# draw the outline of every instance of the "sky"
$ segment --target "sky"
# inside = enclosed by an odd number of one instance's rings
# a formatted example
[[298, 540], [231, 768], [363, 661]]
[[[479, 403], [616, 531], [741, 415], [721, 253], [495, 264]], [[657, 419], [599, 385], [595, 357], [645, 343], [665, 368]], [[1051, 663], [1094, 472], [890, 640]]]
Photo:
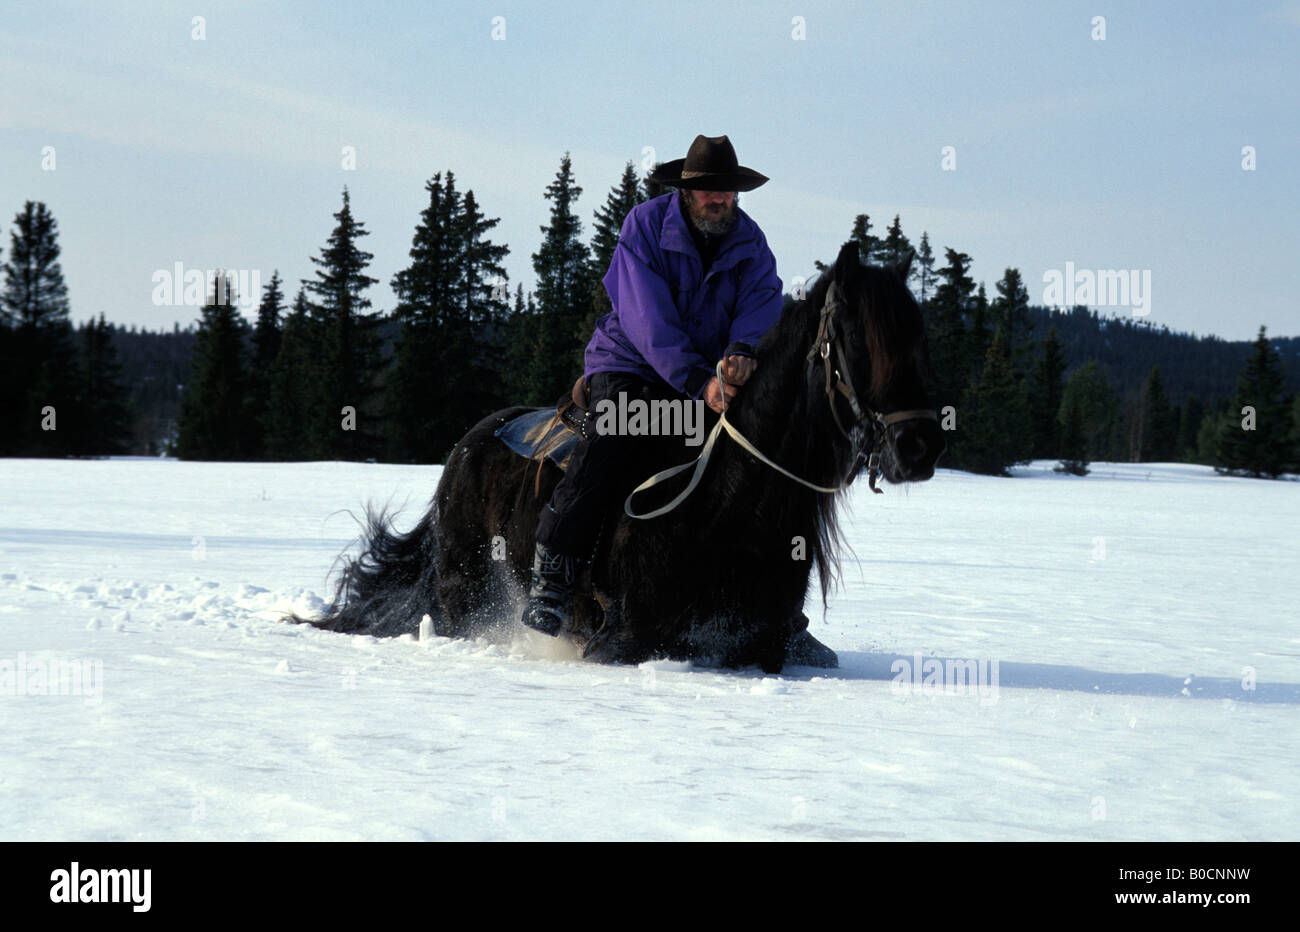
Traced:
[[[973, 257], [972, 275], [990, 291], [1008, 266], [1020, 269], [1033, 303], [1048, 303], [1050, 282], [1067, 282], [1063, 297], [1181, 331], [1248, 340], [1265, 324], [1272, 336], [1300, 335], [1300, 170], [1300, 0], [1252, 3], [769, 2], [531, 3], [498, 0], [320, 5], [301, 2], [40, 1], [0, 5], [0, 259], [7, 258], [12, 218], [28, 199], [46, 203], [57, 220], [74, 321], [96, 316], [153, 330], [197, 321], [198, 307], [156, 301], [160, 279], [176, 269], [243, 269], [264, 284], [277, 269], [293, 295], [329, 235], [346, 184], [355, 216], [368, 228], [374, 311], [392, 309], [391, 277], [405, 265], [429, 177], [450, 170], [499, 224], [492, 239], [509, 245], [509, 287], [534, 284], [532, 264], [550, 208], [543, 195], [566, 151], [572, 158], [585, 234], [628, 160], [639, 166], [684, 156], [695, 134], [730, 136], [742, 163], [772, 178], [740, 202], [765, 232], [787, 289], [834, 256], [861, 212], [882, 232], [896, 214], [914, 244], [926, 230], [940, 261], [949, 246]], [[1085, 293], [1069, 283], [1128, 269], [1144, 296]]]

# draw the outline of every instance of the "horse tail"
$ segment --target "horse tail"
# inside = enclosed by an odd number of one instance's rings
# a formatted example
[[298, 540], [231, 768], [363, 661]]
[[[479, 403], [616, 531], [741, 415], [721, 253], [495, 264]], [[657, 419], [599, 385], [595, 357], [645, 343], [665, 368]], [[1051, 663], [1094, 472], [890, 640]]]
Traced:
[[363, 552], [355, 558], [343, 557], [344, 566], [332, 603], [321, 617], [310, 620], [293, 616], [291, 620], [331, 631], [384, 637], [418, 633], [421, 620], [428, 613], [438, 631], [441, 612], [438, 595], [438, 531], [436, 503], [412, 530], [404, 534], [395, 531], [384, 509], [366, 508]]

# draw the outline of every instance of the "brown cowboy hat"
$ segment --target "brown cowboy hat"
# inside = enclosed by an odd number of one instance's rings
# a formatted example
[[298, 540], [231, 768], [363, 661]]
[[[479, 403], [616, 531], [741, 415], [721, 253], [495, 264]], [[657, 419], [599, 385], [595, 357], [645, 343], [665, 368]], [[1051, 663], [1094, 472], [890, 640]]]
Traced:
[[657, 167], [648, 177], [658, 183], [684, 189], [716, 191], [747, 191], [757, 188], [769, 180], [767, 176], [739, 164], [734, 149], [727, 136], [709, 137], [698, 135], [691, 145], [685, 158], [666, 162]]

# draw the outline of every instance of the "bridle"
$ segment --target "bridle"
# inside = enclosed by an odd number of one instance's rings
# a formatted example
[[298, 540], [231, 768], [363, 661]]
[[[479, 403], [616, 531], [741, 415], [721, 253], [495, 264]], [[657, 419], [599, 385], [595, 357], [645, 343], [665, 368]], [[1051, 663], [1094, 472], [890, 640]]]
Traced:
[[938, 420], [934, 409], [912, 409], [883, 414], [861, 403], [851, 382], [851, 373], [841, 340], [835, 326], [836, 313], [844, 307], [836, 283], [832, 282], [828, 288], [821, 312], [816, 338], [806, 357], [811, 367], [815, 367], [818, 355], [823, 362], [825, 373], [825, 389], [831, 412], [838, 430], [850, 443], [854, 442], [849, 430], [845, 429], [836, 404], [836, 393], [847, 401], [854, 417], [851, 429], [868, 422], [873, 435], [870, 444], [860, 449], [854, 464], [855, 468], [863, 450], [869, 449], [868, 468], [869, 486], [875, 494], [884, 492], [876, 484], [879, 473], [879, 451], [888, 427], [899, 422], [918, 419]]
[[[837, 394], [847, 400], [854, 415], [853, 429], [868, 421], [873, 434], [870, 445], [859, 449], [845, 482], [835, 488], [816, 485], [792, 473], [766, 456], [727, 420], [725, 409], [708, 437], [700, 454], [694, 461], [672, 467], [655, 474], [635, 488], [625, 499], [624, 513], [635, 519], [650, 519], [669, 513], [679, 506], [700, 483], [716, 441], [723, 430], [740, 446], [764, 464], [809, 489], [829, 494], [848, 488], [864, 450], [869, 449], [868, 467], [869, 485], [874, 493], [884, 493], [876, 484], [879, 473], [879, 450], [888, 427], [893, 424], [914, 419], [937, 419], [936, 411], [929, 409], [915, 409], [882, 414], [861, 403], [852, 385], [849, 366], [835, 324], [835, 314], [844, 306], [836, 286], [832, 281], [822, 307], [816, 340], [806, 356], [813, 367], [819, 354], [825, 366], [826, 392], [837, 428], [850, 443], [854, 443], [852, 436], [845, 428], [836, 407]], [[687, 487], [665, 505], [644, 515], [632, 511], [632, 500], [635, 495], [687, 470], [694, 470]], [[722, 370], [723, 361], [719, 360], [714, 370], [719, 383], [723, 383]], [[839, 367], [835, 368], [831, 360], [832, 352]]]

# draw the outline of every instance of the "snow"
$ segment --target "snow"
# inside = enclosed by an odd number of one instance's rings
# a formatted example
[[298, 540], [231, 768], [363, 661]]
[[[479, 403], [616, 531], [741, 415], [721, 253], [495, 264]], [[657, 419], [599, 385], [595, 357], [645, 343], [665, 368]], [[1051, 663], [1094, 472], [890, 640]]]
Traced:
[[[808, 601], [813, 633], [840, 653], [840, 670], [723, 671], [664, 661], [618, 668], [583, 663], [561, 645], [521, 629], [511, 642], [355, 638], [279, 622], [281, 612], [315, 613], [331, 593], [325, 575], [358, 531], [354, 520], [367, 500], [402, 506], [401, 527], [415, 523], [437, 483], [438, 468], [355, 464], [212, 464], [126, 458], [100, 461], [0, 460], [0, 840], [395, 839], [838, 839], [1295, 840], [1300, 834], [1295, 778], [1300, 735], [1300, 633], [1293, 586], [1300, 561], [1300, 486], [1220, 477], [1207, 468], [1175, 464], [1096, 464], [1087, 478], [1058, 475], [1043, 461], [1002, 480], [940, 470], [932, 482], [874, 496], [863, 485], [853, 495], [843, 582], [823, 618], [819, 599]], [[986, 680], [961, 690], [914, 686], [935, 663], [984, 669]]]

